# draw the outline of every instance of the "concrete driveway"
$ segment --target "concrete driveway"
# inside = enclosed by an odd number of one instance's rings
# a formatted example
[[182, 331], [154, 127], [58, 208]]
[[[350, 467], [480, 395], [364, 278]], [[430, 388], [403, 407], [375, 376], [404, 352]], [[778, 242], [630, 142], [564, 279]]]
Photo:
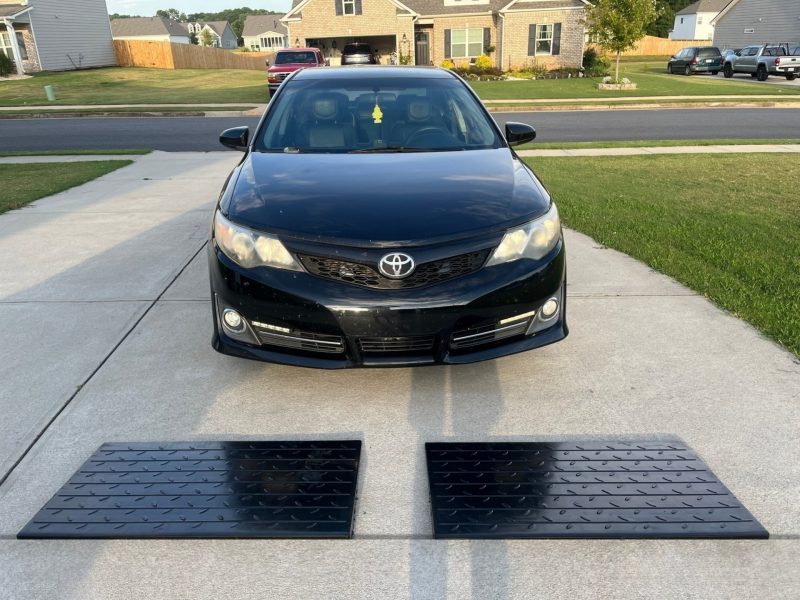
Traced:
[[[99, 180], [0, 217], [0, 466], [0, 598], [455, 598], [796, 598], [800, 590], [800, 443], [800, 365], [794, 357], [690, 291], [624, 255], [602, 247], [583, 235], [568, 231], [570, 336], [565, 342], [530, 353], [466, 367], [326, 372], [262, 364], [220, 356], [210, 348], [211, 322], [203, 249], [214, 198], [237, 154], [153, 154]], [[449, 440], [473, 441], [637, 438], [680, 436], [695, 450], [773, 535], [766, 541], [433, 541], [422, 443]], [[300, 540], [16, 541], [16, 533], [100, 444], [106, 441], [301, 439], [359, 438], [364, 441], [354, 539], [349, 541]]]

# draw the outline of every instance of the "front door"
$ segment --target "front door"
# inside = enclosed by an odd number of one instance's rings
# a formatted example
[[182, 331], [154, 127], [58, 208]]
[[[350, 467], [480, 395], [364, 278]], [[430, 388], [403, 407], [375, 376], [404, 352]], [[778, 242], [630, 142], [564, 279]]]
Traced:
[[415, 65], [430, 65], [429, 42], [429, 33], [424, 31], [418, 31], [415, 33], [416, 55], [415, 53], [416, 58]]

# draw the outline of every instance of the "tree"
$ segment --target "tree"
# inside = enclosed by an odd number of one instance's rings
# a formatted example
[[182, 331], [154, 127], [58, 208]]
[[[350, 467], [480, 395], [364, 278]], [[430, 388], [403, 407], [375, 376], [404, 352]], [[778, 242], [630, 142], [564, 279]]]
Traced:
[[195, 32], [190, 32], [190, 43], [194, 45], [198, 45], [199, 41], [197, 36]]
[[649, 25], [646, 31], [647, 35], [666, 38], [673, 27], [675, 11], [668, 0], [656, 0], [656, 5], [659, 11], [658, 17]]
[[187, 17], [185, 13], [180, 13], [177, 9], [172, 8], [164, 10], [156, 10], [156, 17], [165, 17], [175, 21], [183, 22], [187, 21]]
[[210, 30], [204, 27], [200, 34], [200, 40], [203, 46], [212, 46], [213, 42], [213, 38], [212, 34]]
[[657, 18], [658, 12], [654, 0], [595, 0], [594, 4], [586, 7], [586, 22], [589, 35], [596, 40], [603, 48], [616, 54], [616, 62], [615, 81], [619, 81], [619, 65], [621, 53], [626, 50], [633, 48], [640, 39], [645, 36], [647, 27]]

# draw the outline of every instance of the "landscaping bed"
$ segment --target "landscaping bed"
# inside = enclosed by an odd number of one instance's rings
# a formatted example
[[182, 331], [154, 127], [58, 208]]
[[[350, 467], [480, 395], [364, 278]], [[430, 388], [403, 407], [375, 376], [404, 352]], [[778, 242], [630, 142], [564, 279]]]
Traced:
[[[800, 357], [800, 205], [796, 201], [800, 164], [795, 155], [738, 155], [734, 154], [581, 158], [532, 158], [526, 160], [549, 187], [557, 201], [564, 224], [590, 236], [602, 244], [628, 254], [683, 283], [753, 325]], [[762, 175], [773, 168], [779, 160], [785, 176], [765, 182]], [[703, 168], [687, 172], [686, 165], [702, 161]]]

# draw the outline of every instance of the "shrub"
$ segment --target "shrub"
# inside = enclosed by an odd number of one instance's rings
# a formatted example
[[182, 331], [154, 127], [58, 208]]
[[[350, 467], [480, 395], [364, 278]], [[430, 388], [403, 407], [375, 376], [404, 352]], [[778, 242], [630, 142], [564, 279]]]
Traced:
[[500, 69], [493, 67], [484, 69], [480, 69], [474, 65], [468, 66], [460, 66], [453, 69], [455, 72], [465, 79], [472, 81], [495, 81], [504, 79], [504, 75]]
[[13, 72], [14, 68], [13, 62], [11, 60], [4, 52], [0, 52], [0, 76], [7, 77]]
[[475, 61], [474, 66], [481, 71], [485, 71], [493, 67], [493, 62], [489, 57], [485, 55], [480, 55]]
[[584, 52], [583, 63], [583, 67], [587, 76], [590, 77], [601, 77], [609, 74], [610, 70], [610, 62], [605, 56], [598, 54], [594, 48], [590, 47]]
[[446, 69], [453, 70], [455, 69], [455, 65], [451, 60], [447, 59], [446, 59], [441, 62], [441, 67]]

